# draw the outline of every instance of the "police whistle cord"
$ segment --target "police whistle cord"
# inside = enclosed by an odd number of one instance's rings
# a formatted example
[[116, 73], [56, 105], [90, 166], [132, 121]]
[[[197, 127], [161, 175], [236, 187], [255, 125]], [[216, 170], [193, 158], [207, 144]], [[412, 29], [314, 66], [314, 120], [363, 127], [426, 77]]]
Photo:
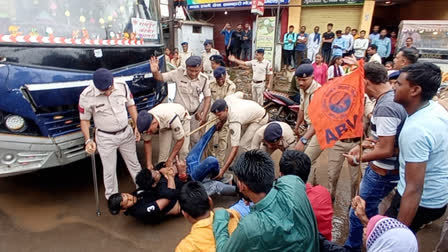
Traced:
[[188, 136], [186, 137], [190, 136], [199, 131], [205, 127], [213, 123], [217, 120], [219, 119], [217, 118], [214, 119], [210, 121], [209, 121], [201, 126], [192, 131], [191, 131], [185, 135]]
[[99, 203], [99, 197], [98, 188], [97, 177], [96, 166], [95, 153], [93, 153], [92, 155], [91, 153], [91, 158], [92, 170], [94, 187], [94, 191], [96, 203], [96, 212], [97, 216], [99, 216], [101, 215]]

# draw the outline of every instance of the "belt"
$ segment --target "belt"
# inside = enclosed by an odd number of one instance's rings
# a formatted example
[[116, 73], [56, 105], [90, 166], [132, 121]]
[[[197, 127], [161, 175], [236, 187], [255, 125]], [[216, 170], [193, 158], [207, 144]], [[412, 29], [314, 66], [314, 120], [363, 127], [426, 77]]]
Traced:
[[252, 82], [257, 84], [265, 82], [263, 81], [265, 80], [259, 81], [252, 80]]
[[117, 135], [115, 134], [121, 133], [125, 131], [127, 129], [128, 125], [124, 127], [124, 128], [117, 131], [107, 131], [99, 129], [98, 130], [98, 131], [108, 134]]
[[339, 141], [346, 143], [355, 143], [360, 141], [362, 139], [358, 137], [358, 138], [342, 139]]
[[387, 170], [379, 167], [373, 164], [373, 162], [370, 162], [369, 165], [372, 170], [376, 173], [381, 176], [392, 175], [397, 175], [399, 174], [399, 170], [397, 169], [391, 170]]

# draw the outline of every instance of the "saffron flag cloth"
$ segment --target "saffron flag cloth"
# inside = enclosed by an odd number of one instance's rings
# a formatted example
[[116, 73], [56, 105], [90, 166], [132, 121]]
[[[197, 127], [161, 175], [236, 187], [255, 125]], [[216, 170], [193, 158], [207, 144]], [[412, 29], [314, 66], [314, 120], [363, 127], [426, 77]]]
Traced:
[[321, 149], [325, 149], [333, 146], [338, 140], [361, 137], [363, 133], [363, 125], [362, 121], [364, 110], [364, 65], [362, 60], [358, 62], [358, 68], [348, 75], [336, 78], [328, 82], [314, 93], [308, 111], [312, 124], [316, 132], [317, 138]]

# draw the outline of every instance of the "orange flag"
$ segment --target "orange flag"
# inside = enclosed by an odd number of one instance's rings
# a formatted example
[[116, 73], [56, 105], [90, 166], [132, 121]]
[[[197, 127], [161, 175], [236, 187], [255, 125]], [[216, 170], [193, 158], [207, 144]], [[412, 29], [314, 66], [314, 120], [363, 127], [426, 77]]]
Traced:
[[325, 149], [333, 146], [338, 140], [359, 137], [363, 135], [363, 125], [362, 121], [364, 110], [364, 61], [359, 61], [357, 69], [350, 74], [336, 78], [328, 82], [314, 93], [308, 110], [311, 121], [316, 133], [321, 149]]

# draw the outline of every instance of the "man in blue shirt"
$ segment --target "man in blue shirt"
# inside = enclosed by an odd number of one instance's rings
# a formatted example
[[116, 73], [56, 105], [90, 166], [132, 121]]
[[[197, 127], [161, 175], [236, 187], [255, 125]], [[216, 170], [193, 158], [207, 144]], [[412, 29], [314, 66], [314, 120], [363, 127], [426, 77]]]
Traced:
[[332, 57], [338, 56], [342, 56], [344, 51], [347, 50], [348, 46], [348, 41], [342, 37], [342, 32], [341, 30], [337, 30], [336, 33], [336, 40], [335, 38], [332, 44]]
[[300, 28], [300, 33], [297, 34], [296, 38], [295, 55], [295, 59], [294, 57], [296, 67], [301, 64], [302, 60], [305, 59], [305, 54], [307, 47], [308, 35], [309, 34], [305, 33], [306, 29], [305, 25]]
[[401, 73], [397, 81], [394, 100], [398, 103], [403, 105], [408, 114], [408, 118], [403, 127], [399, 139], [400, 180], [392, 204], [386, 214], [392, 217], [398, 217], [398, 220], [410, 227], [413, 232], [417, 232], [422, 226], [443, 216], [447, 207], [448, 199], [448, 113], [439, 103], [432, 101], [440, 86], [441, 80], [441, 71], [439, 67], [431, 63], [416, 63], [400, 69]]
[[370, 43], [371, 43], [378, 38], [379, 38], [380, 34], [379, 35], [380, 26], [378, 25], [374, 25], [372, 32], [369, 36]]
[[386, 37], [387, 33], [387, 31], [388, 30], [385, 29], [381, 30], [380, 36], [376, 39], [372, 41], [372, 45], [373, 44], [377, 45], [378, 49], [377, 51], [379, 55], [382, 59], [382, 63], [384, 63], [387, 57], [388, 58], [390, 56], [391, 52], [391, 42], [390, 38]]
[[284, 63], [285, 69], [288, 65], [292, 67], [293, 67], [294, 51], [294, 45], [297, 38], [297, 34], [294, 33], [294, 26], [292, 25], [290, 26], [289, 27], [289, 32], [284, 34], [283, 44], [284, 56]]
[[232, 41], [232, 35], [234, 31], [232, 30], [232, 26], [230, 23], [226, 23], [224, 27], [221, 31], [220, 33], [226, 38], [224, 38], [225, 44], [225, 49], [227, 60], [232, 51], [231, 43]]

